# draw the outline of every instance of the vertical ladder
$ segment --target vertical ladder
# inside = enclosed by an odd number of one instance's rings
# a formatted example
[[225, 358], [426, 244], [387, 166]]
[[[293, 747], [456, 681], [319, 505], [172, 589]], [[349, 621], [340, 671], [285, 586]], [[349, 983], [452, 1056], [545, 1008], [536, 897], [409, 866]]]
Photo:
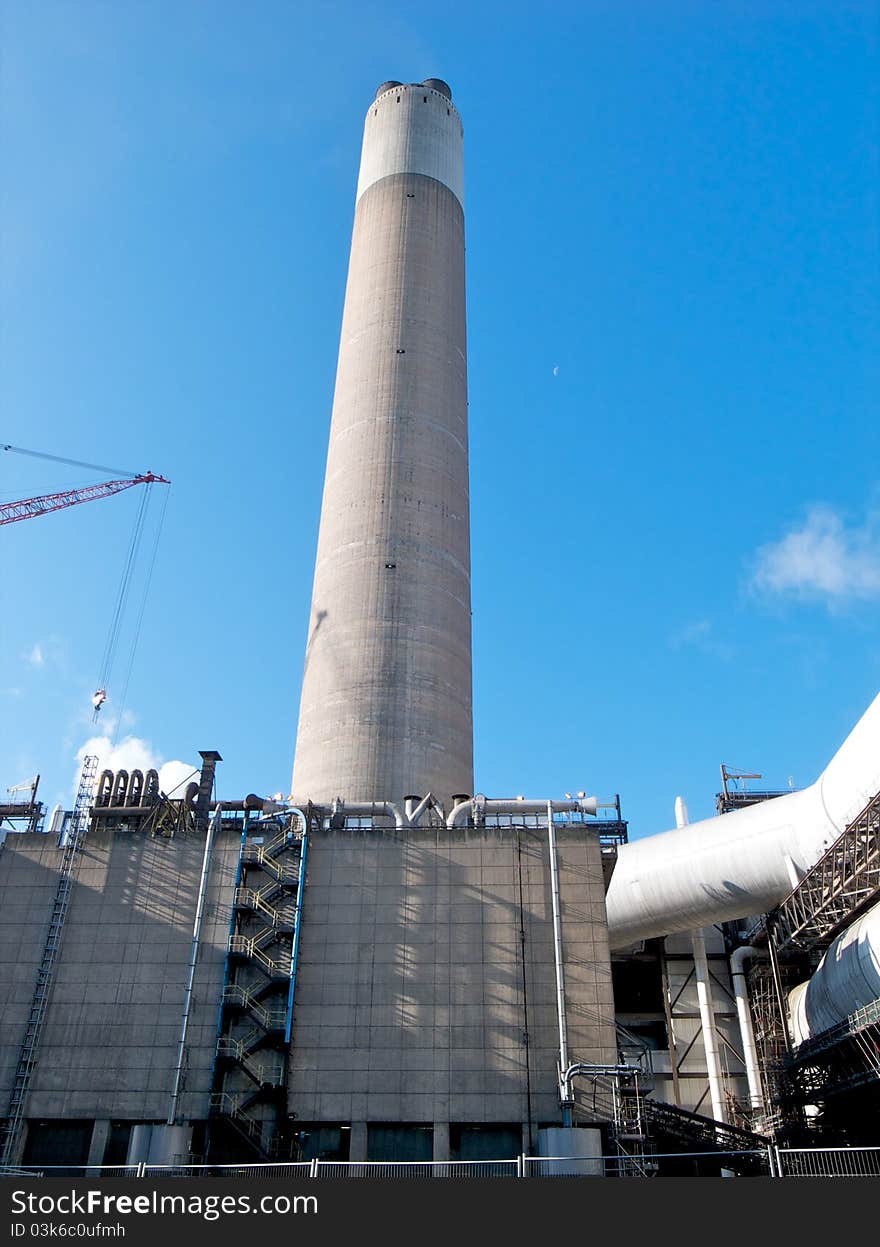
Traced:
[[24, 1037], [22, 1042], [6, 1119], [3, 1126], [0, 1164], [8, 1165], [14, 1162], [23, 1116], [24, 1106], [33, 1070], [36, 1064], [39, 1044], [70, 897], [75, 863], [87, 830], [98, 760], [96, 756], [91, 755], [84, 758], [76, 801], [63, 849], [58, 882], [44, 948], [37, 972], [36, 981]]

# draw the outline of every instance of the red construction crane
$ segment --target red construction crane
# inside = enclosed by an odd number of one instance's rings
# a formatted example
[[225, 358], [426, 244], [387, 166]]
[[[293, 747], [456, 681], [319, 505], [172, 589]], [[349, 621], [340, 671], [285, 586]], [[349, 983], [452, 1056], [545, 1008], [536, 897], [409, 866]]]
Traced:
[[34, 497], [7, 503], [0, 503], [0, 525], [11, 523], [44, 514], [81, 503], [109, 496], [136, 485], [158, 483], [170, 484], [167, 478], [148, 472], [128, 479], [113, 480], [64, 492]]
[[[140, 474], [51, 494], [0, 504], [0, 525], [6, 524], [34, 517], [81, 503], [109, 496], [136, 485], [158, 483], [171, 484], [166, 478], [148, 471]], [[97, 465], [87, 464], [4, 444], [1, 449], [93, 469], [108, 470]]]
[[[130, 472], [121, 478], [79, 488], [0, 504], [0, 525], [34, 517], [81, 503], [109, 496], [139, 484], [150, 486], [155, 483], [170, 484], [167, 479], [149, 471], [135, 475]], [[105, 649], [99, 685], [91, 700], [94, 711], [93, 722], [97, 720], [102, 705], [107, 699], [106, 689], [113, 665], [122, 615], [125, 607], [143, 529], [149, 497], [149, 489], [139, 507]], [[93, 471], [124, 474], [127, 470], [83, 462], [0, 443], [0, 450], [27, 455]], [[146, 580], [142, 602], [117, 721], [117, 733], [124, 703], [154, 563], [164, 516], [164, 506], [155, 538], [153, 554]]]

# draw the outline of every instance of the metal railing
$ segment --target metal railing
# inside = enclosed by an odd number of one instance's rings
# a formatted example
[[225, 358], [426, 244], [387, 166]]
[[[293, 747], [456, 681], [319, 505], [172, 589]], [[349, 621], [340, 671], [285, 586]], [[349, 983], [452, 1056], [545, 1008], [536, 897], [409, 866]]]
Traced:
[[505, 1160], [457, 1161], [315, 1161], [312, 1177], [401, 1179], [416, 1178], [493, 1178], [521, 1176], [521, 1159]]
[[880, 1146], [866, 1147], [808, 1148], [775, 1148], [777, 1177], [880, 1177]]
[[754, 1170], [772, 1178], [880, 1177], [880, 1146], [817, 1148], [784, 1148], [770, 1146], [764, 1150], [720, 1152], [635, 1153], [624, 1158], [619, 1155], [548, 1157], [520, 1156], [514, 1159], [493, 1159], [474, 1161], [354, 1161], [320, 1160], [233, 1164], [121, 1165], [10, 1165], [0, 1167], [0, 1175], [27, 1178], [54, 1177], [128, 1178], [211, 1177], [239, 1177], [257, 1180], [273, 1178], [366, 1178], [398, 1180], [413, 1178], [539, 1178], [665, 1176], [716, 1176], [719, 1172], [734, 1176], [735, 1165], [746, 1157], [762, 1163]]
[[134, 1178], [142, 1176], [143, 1165], [78, 1165], [74, 1164], [62, 1165], [35, 1165], [0, 1165], [0, 1177], [77, 1177], [111, 1178], [122, 1177]]
[[301, 1162], [270, 1162], [214, 1165], [206, 1164], [178, 1165], [159, 1165], [147, 1164], [143, 1166], [143, 1172], [137, 1176], [162, 1178], [175, 1177], [213, 1177], [226, 1178], [245, 1177], [256, 1180], [272, 1179], [280, 1177], [307, 1178], [312, 1176], [313, 1162], [303, 1161]]
[[255, 992], [249, 991], [238, 983], [226, 984], [223, 993], [223, 999], [224, 1003], [246, 1009], [265, 1031], [276, 1029], [283, 1030], [286, 1022], [286, 1010], [282, 1008], [267, 1008], [261, 1004]]

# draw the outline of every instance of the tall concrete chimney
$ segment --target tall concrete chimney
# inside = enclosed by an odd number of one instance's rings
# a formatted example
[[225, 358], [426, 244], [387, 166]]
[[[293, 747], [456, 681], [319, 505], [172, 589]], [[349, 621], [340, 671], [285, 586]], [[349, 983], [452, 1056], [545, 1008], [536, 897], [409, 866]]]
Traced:
[[420, 84], [382, 83], [366, 117], [332, 415], [293, 776], [293, 795], [299, 800], [393, 800], [430, 791], [440, 798], [473, 792], [470, 573], [466, 369], [462, 126], [446, 83], [431, 78]]

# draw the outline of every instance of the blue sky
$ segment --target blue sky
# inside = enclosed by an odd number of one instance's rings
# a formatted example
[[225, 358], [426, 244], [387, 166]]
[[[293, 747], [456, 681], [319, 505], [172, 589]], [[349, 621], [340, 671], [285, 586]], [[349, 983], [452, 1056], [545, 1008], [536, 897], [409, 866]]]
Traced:
[[[880, 687], [880, 428], [876, 415], [878, 339], [878, 4], [840, 1], [501, 4], [103, 2], [2, 2], [3, 195], [1, 441], [102, 464], [164, 473], [173, 483], [118, 737], [137, 756], [196, 764], [198, 748], [220, 749], [222, 794], [288, 790], [363, 115], [381, 80], [448, 79], [465, 126], [477, 786], [490, 795], [620, 794], [634, 836], [671, 826], [674, 794], [685, 794], [692, 818], [711, 813], [720, 762], [762, 772], [771, 784], [810, 783]], [[77, 752], [94, 733], [90, 706], [140, 492], [3, 528], [0, 588], [0, 790], [41, 770], [45, 800], [69, 798]], [[8, 500], [101, 479], [101, 474], [0, 454], [0, 495]], [[113, 729], [161, 499], [154, 496], [102, 727]]]

